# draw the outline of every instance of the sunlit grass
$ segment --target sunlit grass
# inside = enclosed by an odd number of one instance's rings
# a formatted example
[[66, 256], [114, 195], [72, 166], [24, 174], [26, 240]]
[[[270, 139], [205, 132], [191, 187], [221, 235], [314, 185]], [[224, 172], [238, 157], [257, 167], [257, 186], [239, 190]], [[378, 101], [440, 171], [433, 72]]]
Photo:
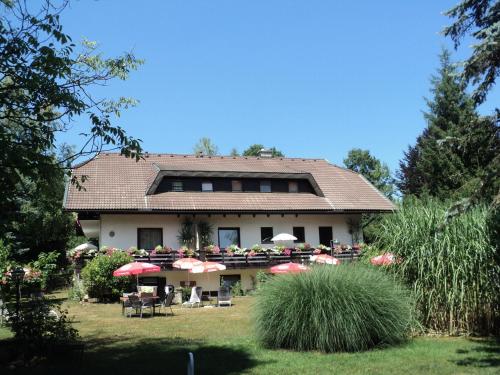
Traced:
[[[254, 302], [254, 297], [233, 298], [234, 307], [192, 309], [174, 308], [175, 316], [159, 316], [152, 318], [126, 318], [121, 316], [121, 307], [117, 304], [81, 304], [70, 302], [66, 304], [86, 345], [82, 364], [71, 363], [66, 365], [54, 363], [50, 370], [43, 368], [44, 373], [60, 373], [67, 371], [72, 374], [159, 374], [186, 374], [187, 352], [194, 352], [198, 374], [346, 374], [439, 374], [498, 373], [500, 369], [500, 346], [488, 340], [468, 340], [464, 338], [417, 338], [402, 346], [359, 353], [323, 354], [316, 352], [299, 352], [263, 349], [257, 343], [254, 336], [251, 308]], [[5, 337], [7, 331], [0, 327], [0, 337]], [[34, 369], [28, 370], [29, 375], [41, 373]]]

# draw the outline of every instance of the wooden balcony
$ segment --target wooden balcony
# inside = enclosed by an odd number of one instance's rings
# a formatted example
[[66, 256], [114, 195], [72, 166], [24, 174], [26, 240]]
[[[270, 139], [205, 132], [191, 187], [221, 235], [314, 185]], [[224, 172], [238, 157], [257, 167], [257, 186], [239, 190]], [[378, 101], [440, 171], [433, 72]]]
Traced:
[[[246, 255], [230, 255], [223, 250], [218, 254], [211, 254], [204, 251], [200, 251], [198, 256], [193, 257], [205, 261], [210, 261], [224, 264], [228, 269], [241, 268], [267, 268], [278, 264], [291, 262], [308, 264], [310, 256], [313, 255], [312, 251], [292, 251], [290, 255], [282, 254], [275, 254], [271, 252], [259, 253], [252, 256]], [[146, 262], [160, 266], [162, 269], [167, 270], [173, 269], [172, 264], [177, 260], [181, 258], [176, 250], [166, 254], [150, 254], [147, 256], [134, 256], [136, 261]], [[359, 257], [359, 253], [355, 251], [349, 251], [336, 254], [334, 253], [330, 254], [343, 262], [355, 261]]]

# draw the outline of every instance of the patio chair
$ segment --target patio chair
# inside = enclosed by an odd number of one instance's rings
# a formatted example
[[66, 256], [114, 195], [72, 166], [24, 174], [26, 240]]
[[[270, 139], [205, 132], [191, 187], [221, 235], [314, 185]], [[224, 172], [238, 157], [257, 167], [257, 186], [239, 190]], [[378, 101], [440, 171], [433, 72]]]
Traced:
[[166, 310], [168, 309], [166, 308], [170, 308], [172, 316], [174, 315], [172, 308], [172, 303], [175, 296], [176, 295], [172, 292], [173, 293], [167, 293], [165, 297], [159, 304], [156, 305], [154, 305], [158, 307], [158, 311], [161, 312], [161, 310], [162, 306], [165, 310], [165, 316], [169, 315], [168, 314]]
[[[124, 311], [127, 317], [131, 317], [133, 312], [137, 313], [139, 309], [140, 309], [142, 305], [141, 301], [137, 295], [132, 294], [128, 296], [128, 300], [124, 302]], [[142, 315], [142, 310], [141, 313]]]
[[231, 306], [232, 305], [231, 296], [231, 291], [229, 287], [225, 286], [219, 288], [217, 298], [217, 304], [219, 308], [222, 305], [227, 305]]
[[150, 316], [153, 316], [154, 300], [154, 299], [150, 297], [145, 297], [147, 298], [142, 297], [140, 300], [141, 304], [140, 305], [140, 317], [141, 319], [143, 315], [143, 311], [146, 309], [150, 309]]
[[192, 307], [196, 305], [197, 304], [199, 308], [202, 304], [201, 298], [202, 296], [202, 287], [198, 286], [199, 287], [193, 287], [191, 291], [191, 295], [189, 301], [183, 303], [184, 306]]
[[130, 296], [135, 294], [133, 293], [124, 293], [123, 292], [122, 297], [127, 298], [122, 301], [122, 315], [125, 315], [125, 311], [128, 309], [130, 309], [133, 307], [131, 302], [130, 300]]

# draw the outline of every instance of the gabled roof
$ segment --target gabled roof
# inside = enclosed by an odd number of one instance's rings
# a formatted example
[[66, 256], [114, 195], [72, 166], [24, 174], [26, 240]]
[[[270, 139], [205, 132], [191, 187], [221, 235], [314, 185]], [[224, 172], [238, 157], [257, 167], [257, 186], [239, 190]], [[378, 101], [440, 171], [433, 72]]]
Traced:
[[[89, 178], [84, 183], [84, 190], [79, 190], [73, 185], [68, 186], [64, 207], [71, 211], [155, 211], [180, 213], [185, 212], [336, 212], [350, 211], [361, 212], [390, 211], [394, 209], [393, 204], [360, 175], [349, 170], [333, 165], [322, 159], [237, 157], [226, 156], [198, 157], [193, 155], [147, 154], [139, 161], [128, 159], [116, 153], [105, 153], [90, 161], [75, 167], [72, 173], [77, 176], [85, 175]], [[268, 176], [272, 178], [308, 178], [317, 194], [305, 193], [208, 192], [168, 192], [153, 194], [162, 176], [184, 175], [240, 177], [253, 176]]]

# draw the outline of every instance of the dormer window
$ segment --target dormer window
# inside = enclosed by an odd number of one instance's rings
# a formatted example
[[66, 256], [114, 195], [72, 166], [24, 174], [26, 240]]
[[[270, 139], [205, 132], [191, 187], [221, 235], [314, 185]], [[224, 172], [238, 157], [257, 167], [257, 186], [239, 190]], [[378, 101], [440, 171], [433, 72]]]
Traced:
[[183, 190], [183, 185], [182, 181], [173, 181], [172, 184], [172, 191], [175, 192], [182, 192]]
[[288, 186], [289, 189], [288, 189], [290, 193], [297, 193], [299, 192], [298, 187], [298, 182], [296, 181], [289, 181]]
[[206, 182], [202, 182], [202, 192], [212, 192], [213, 190], [213, 186], [212, 182], [208, 181], [204, 181]]
[[232, 191], [235, 192], [241, 192], [242, 190], [242, 182], [239, 180], [232, 180]]
[[260, 184], [260, 192], [265, 193], [270, 193], [271, 191], [271, 181], [261, 181]]

